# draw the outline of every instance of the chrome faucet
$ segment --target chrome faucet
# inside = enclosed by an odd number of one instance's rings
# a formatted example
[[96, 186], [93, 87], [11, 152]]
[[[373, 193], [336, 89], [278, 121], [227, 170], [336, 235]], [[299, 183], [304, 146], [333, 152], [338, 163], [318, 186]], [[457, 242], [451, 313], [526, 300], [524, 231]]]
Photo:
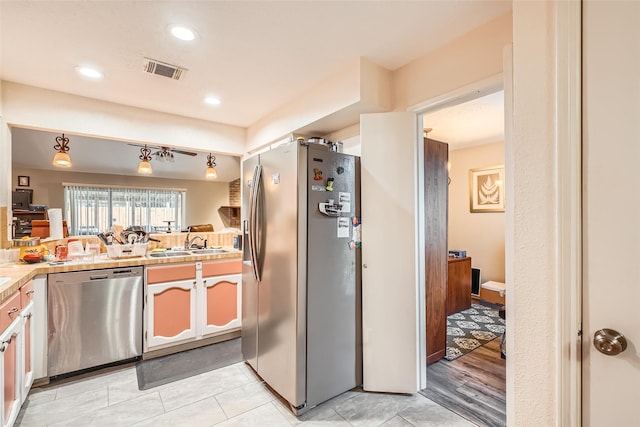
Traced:
[[203, 236], [199, 235], [194, 236], [191, 240], [190, 237], [190, 233], [188, 233], [185, 240], [184, 246], [185, 250], [186, 250], [190, 249], [193, 245], [196, 239], [198, 239], [202, 240], [204, 246], [206, 247], [206, 240]]

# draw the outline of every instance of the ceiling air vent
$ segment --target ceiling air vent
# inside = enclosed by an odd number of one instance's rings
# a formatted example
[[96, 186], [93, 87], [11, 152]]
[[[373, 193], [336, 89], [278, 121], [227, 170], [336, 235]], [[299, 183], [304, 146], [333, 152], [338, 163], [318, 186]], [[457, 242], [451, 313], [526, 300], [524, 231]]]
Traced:
[[187, 69], [181, 68], [177, 66], [165, 63], [152, 59], [148, 58], [144, 58], [144, 71], [148, 73], [170, 78], [172, 79], [179, 80]]

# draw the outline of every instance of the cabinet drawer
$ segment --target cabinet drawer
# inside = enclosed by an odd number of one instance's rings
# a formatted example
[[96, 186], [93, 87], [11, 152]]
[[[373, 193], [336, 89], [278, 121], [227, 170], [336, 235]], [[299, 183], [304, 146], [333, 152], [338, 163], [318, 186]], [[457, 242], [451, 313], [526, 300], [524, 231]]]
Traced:
[[20, 302], [21, 308], [22, 308], [26, 307], [29, 302], [33, 300], [34, 290], [33, 280], [30, 280], [29, 282], [24, 285], [20, 288]]
[[152, 267], [148, 267], [146, 275], [147, 277], [147, 284], [162, 283], [167, 282], [196, 279], [196, 269], [195, 264], [182, 264], [180, 265], [172, 265]]
[[207, 277], [223, 275], [236, 274], [241, 273], [242, 265], [241, 260], [222, 260], [220, 261], [213, 261], [203, 262], [202, 273], [203, 277]]
[[7, 301], [0, 305], [0, 332], [5, 330], [19, 315], [20, 307], [20, 292], [16, 291]]

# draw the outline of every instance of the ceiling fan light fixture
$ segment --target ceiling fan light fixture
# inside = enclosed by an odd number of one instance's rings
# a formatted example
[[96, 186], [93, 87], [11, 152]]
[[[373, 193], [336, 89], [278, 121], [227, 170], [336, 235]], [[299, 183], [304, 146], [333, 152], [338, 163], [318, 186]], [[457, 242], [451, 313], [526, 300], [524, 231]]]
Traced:
[[217, 172], [215, 168], [216, 164], [215, 161], [216, 159], [217, 158], [210, 153], [207, 157], [207, 167], [205, 175], [206, 180], [207, 179], [216, 179], [217, 177]]
[[174, 156], [173, 152], [168, 149], [168, 147], [162, 147], [161, 151], [157, 151], [155, 154], [156, 160], [173, 162], [174, 160]]
[[139, 174], [143, 174], [148, 175], [152, 174], [152, 167], [150, 163], [151, 157], [151, 150], [147, 148], [146, 143], [145, 146], [140, 149], [141, 155], [140, 153], [139, 159], [141, 160], [138, 166], [137, 171]]
[[55, 166], [64, 168], [68, 168], [72, 166], [71, 159], [67, 152], [70, 150], [69, 145], [69, 139], [62, 134], [62, 136], [56, 137], [56, 143], [53, 148], [58, 151], [54, 156], [52, 163]]

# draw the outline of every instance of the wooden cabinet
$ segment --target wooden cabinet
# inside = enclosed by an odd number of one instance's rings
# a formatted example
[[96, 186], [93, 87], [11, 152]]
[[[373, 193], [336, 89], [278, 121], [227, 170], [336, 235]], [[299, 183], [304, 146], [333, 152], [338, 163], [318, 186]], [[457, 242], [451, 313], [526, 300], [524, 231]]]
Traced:
[[21, 405], [20, 366], [21, 353], [20, 348], [21, 334], [22, 324], [20, 314], [20, 293], [16, 291], [7, 301], [0, 306], [0, 328], [3, 332], [0, 335], [0, 373], [2, 376], [2, 386], [0, 393], [2, 404], [0, 408], [0, 419], [2, 427], [8, 426], [12, 426], [18, 414]]
[[425, 285], [426, 301], [426, 344], [427, 364], [433, 363], [443, 357], [446, 351], [446, 317], [447, 283], [447, 260], [448, 256], [447, 241], [448, 183], [448, 144], [425, 138], [424, 143], [424, 193], [425, 231], [425, 261], [426, 281]]
[[146, 278], [145, 351], [149, 351], [200, 339], [240, 328], [241, 318], [241, 273], [241, 260], [221, 260], [217, 261], [200, 262], [147, 268]]
[[471, 307], [471, 285], [472, 281], [471, 270], [471, 257], [463, 258], [448, 258], [448, 265], [447, 300], [447, 308], [446, 315], [448, 316], [454, 313], [467, 309]]

